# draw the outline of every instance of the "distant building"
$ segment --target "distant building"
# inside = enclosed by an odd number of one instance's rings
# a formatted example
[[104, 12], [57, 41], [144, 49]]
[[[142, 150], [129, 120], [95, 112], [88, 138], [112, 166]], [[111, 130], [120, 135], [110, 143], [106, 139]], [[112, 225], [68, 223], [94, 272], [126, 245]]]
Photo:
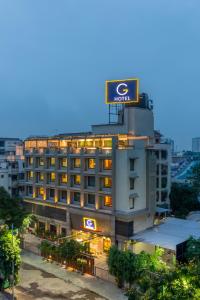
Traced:
[[193, 138], [192, 141], [192, 152], [200, 152], [200, 137], [195, 137], [197, 138]]
[[23, 143], [20, 139], [10, 138], [0, 138], [0, 186], [5, 188], [6, 191], [12, 196], [19, 196], [23, 195], [23, 191], [24, 187], [23, 188], [24, 181], [23, 183], [24, 175], [24, 168]]

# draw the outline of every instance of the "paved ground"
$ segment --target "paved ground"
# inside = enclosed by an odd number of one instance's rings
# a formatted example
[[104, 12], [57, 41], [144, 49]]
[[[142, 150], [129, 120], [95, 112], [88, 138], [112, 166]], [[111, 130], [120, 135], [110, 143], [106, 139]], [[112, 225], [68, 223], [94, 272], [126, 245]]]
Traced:
[[54, 275], [38, 269], [34, 267], [27, 264], [23, 264], [20, 272], [21, 282], [15, 290], [15, 294], [19, 300], [30, 300], [34, 299], [49, 300], [72, 300], [76, 299], [85, 300], [104, 300], [107, 298], [102, 297], [95, 293], [86, 289], [79, 287], [75, 285], [69, 280], [64, 281], [64, 280], [58, 278]]
[[22, 269], [20, 274], [21, 278], [21, 282], [17, 288], [18, 300], [31, 300], [33, 299], [38, 300], [87, 300], [127, 300], [122, 291], [113, 284], [112, 283], [101, 280], [89, 275], [82, 275], [75, 272], [66, 271], [55, 263], [47, 263], [40, 257], [30, 252], [24, 251], [22, 255], [23, 264]]

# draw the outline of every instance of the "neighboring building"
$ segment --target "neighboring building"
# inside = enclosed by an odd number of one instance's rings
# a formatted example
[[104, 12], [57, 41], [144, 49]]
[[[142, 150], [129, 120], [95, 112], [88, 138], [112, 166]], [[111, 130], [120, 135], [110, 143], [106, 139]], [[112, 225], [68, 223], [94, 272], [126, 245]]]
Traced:
[[192, 141], [192, 152], [200, 152], [200, 137], [195, 137], [197, 138], [193, 138]]
[[171, 145], [171, 141], [168, 139], [163, 138], [162, 133], [161, 135], [159, 131], [155, 131], [155, 143], [154, 147], [157, 160], [156, 173], [156, 205], [159, 206], [165, 204], [168, 208], [170, 207], [170, 203], [169, 196], [171, 188], [171, 157], [172, 152]]
[[24, 161], [23, 152], [23, 143], [20, 139], [8, 138], [0, 138], [0, 186], [4, 187], [8, 193], [12, 196], [22, 196], [24, 187], [23, 188], [24, 182], [23, 183], [24, 174], [24, 170], [23, 165]]

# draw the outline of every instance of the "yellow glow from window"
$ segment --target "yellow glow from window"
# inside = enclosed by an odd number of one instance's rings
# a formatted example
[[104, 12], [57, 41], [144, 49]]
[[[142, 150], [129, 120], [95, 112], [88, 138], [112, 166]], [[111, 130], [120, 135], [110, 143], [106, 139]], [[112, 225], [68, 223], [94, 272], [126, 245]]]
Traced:
[[45, 188], [41, 187], [39, 189], [39, 195], [43, 197], [44, 195], [44, 189]]
[[61, 177], [61, 182], [63, 183], [67, 183], [67, 174], [62, 174]]
[[105, 159], [103, 162], [103, 166], [105, 170], [111, 170], [112, 168], [112, 160], [110, 159]]
[[80, 185], [81, 181], [81, 176], [79, 175], [75, 175], [74, 179], [74, 183], [77, 185]]
[[39, 158], [39, 164], [40, 166], [44, 166], [44, 159], [43, 158]]
[[112, 207], [112, 197], [110, 196], [105, 196], [104, 199], [104, 206], [111, 207]]
[[42, 181], [44, 180], [44, 174], [43, 173], [39, 173], [39, 180]]
[[74, 161], [74, 167], [76, 168], [80, 168], [81, 162], [80, 158], [75, 158]]
[[94, 169], [96, 165], [95, 159], [89, 159], [88, 162], [88, 168], [90, 169]]
[[107, 188], [111, 188], [112, 186], [112, 179], [109, 177], [105, 177], [104, 180], [104, 187]]
[[55, 166], [55, 163], [56, 161], [54, 157], [51, 157], [50, 160], [50, 164], [51, 166]]
[[62, 161], [61, 165], [63, 166], [61, 167], [67, 167], [67, 158], [63, 158]]
[[33, 157], [30, 157], [29, 160], [29, 164], [32, 165], [33, 163]]
[[56, 178], [56, 176], [55, 172], [51, 172], [50, 174], [50, 178], [52, 182], [54, 182]]

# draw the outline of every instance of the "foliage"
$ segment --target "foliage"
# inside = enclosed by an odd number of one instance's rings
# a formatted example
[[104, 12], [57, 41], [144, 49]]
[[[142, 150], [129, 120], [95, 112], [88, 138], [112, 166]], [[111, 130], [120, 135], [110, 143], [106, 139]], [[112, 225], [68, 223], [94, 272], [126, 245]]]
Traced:
[[0, 289], [4, 288], [6, 284], [11, 285], [12, 283], [12, 261], [14, 264], [14, 284], [18, 283], [18, 274], [20, 266], [20, 256], [19, 239], [15, 236], [12, 237], [12, 232], [7, 229], [4, 227], [0, 232]]
[[195, 300], [199, 299], [200, 293], [199, 270], [199, 265], [190, 264], [188, 265], [181, 265], [172, 270], [163, 270], [156, 273], [150, 274], [147, 270], [143, 275], [143, 276], [134, 288], [130, 289], [127, 294], [129, 300], [145, 300], [161, 300], [181, 300], [179, 299], [187, 300]]
[[185, 184], [181, 184], [173, 183], [171, 188], [170, 199], [171, 207], [172, 211], [176, 217], [180, 217], [184, 218], [188, 215], [189, 211], [200, 210], [200, 204], [198, 200], [198, 195], [197, 190], [193, 187]]
[[75, 240], [71, 239], [65, 239], [63, 243], [59, 245], [59, 253], [61, 257], [62, 258], [66, 260], [67, 262], [71, 262], [75, 260], [79, 257], [81, 253], [86, 251], [86, 249], [85, 245], [82, 244]]
[[186, 258], [189, 260], [196, 260], [200, 261], [200, 239], [196, 239], [192, 237], [191, 236], [187, 242], [186, 251]]
[[25, 224], [28, 220], [25, 219], [29, 216], [28, 214], [22, 206], [22, 203], [20, 199], [10, 197], [10, 196], [6, 190], [2, 187], [0, 187], [0, 220], [3, 220], [6, 225], [7, 225], [10, 229], [13, 223], [15, 229], [16, 228], [21, 228], [25, 226]]
[[121, 287], [126, 282], [131, 286], [135, 281], [140, 279], [143, 275], [144, 271], [147, 270], [154, 272], [155, 271], [164, 269], [167, 266], [159, 259], [163, 253], [161, 249], [157, 249], [153, 255], [143, 252], [139, 254], [135, 254], [129, 250], [125, 251], [120, 251], [116, 246], [110, 247], [108, 258], [108, 262], [109, 272], [116, 277], [117, 284]]

